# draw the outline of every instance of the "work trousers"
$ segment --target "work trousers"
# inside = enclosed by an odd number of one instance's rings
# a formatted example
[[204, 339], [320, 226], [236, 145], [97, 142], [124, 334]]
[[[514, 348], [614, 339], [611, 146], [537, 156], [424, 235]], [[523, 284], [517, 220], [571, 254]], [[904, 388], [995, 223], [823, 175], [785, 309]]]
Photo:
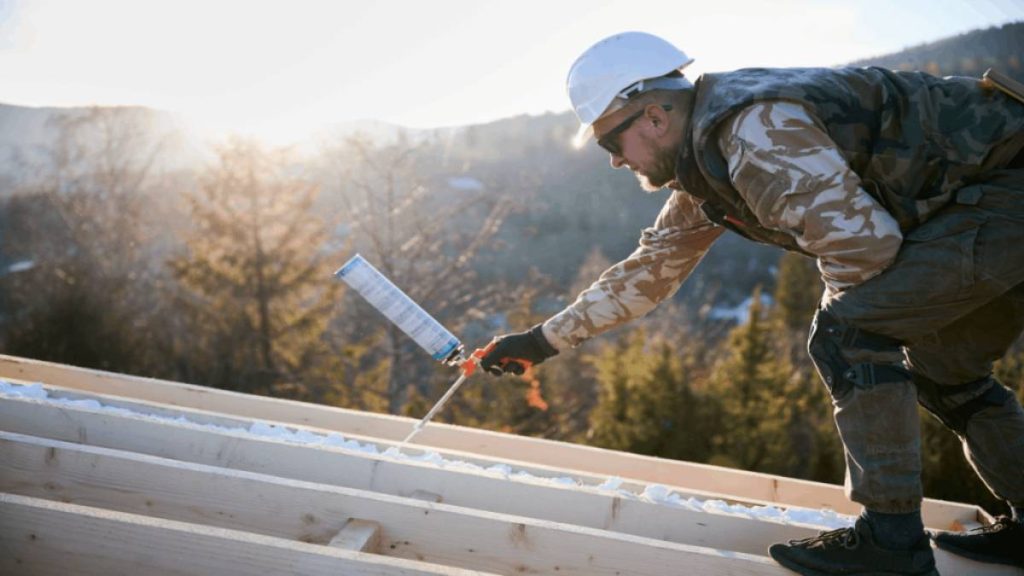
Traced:
[[962, 187], [953, 203], [907, 234], [896, 259], [882, 274], [833, 296], [818, 310], [809, 340], [810, 353], [833, 398], [835, 421], [845, 448], [847, 496], [873, 511], [899, 513], [919, 510], [922, 497], [920, 435], [917, 406], [919, 402], [958, 434], [970, 463], [992, 492], [1015, 506], [1024, 506], [1024, 412], [1014, 394], [992, 377], [993, 362], [1002, 357], [1024, 328], [1024, 169], [993, 172], [984, 182]]

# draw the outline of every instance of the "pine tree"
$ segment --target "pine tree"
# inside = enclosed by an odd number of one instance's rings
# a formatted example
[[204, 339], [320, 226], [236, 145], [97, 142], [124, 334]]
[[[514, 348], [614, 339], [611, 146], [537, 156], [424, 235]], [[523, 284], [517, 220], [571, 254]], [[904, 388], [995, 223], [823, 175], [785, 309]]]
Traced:
[[147, 207], [147, 195], [153, 188], [153, 161], [161, 149], [161, 138], [146, 126], [144, 115], [130, 109], [92, 108], [85, 112], [61, 114], [53, 120], [56, 136], [36, 174], [0, 206], [0, 212], [5, 218], [4, 251], [10, 255], [23, 255], [33, 266], [23, 273], [0, 277], [0, 328], [6, 353], [89, 367], [154, 376], [160, 374], [154, 353], [164, 332], [156, 294], [159, 272], [150, 264], [155, 242], [151, 241], [157, 223]]
[[716, 366], [712, 378], [712, 388], [722, 403], [723, 430], [716, 440], [718, 454], [713, 462], [745, 469], [772, 473], [791, 474], [806, 456], [794, 449], [794, 432], [800, 430], [798, 423], [807, 401], [788, 359], [777, 354], [770, 322], [764, 317], [759, 288], [754, 293], [747, 322], [733, 330], [729, 337], [727, 357]]
[[776, 306], [774, 312], [785, 329], [805, 333], [819, 302], [822, 290], [821, 280], [814, 260], [793, 252], [785, 252], [780, 259], [775, 291], [773, 295]]
[[814, 260], [795, 253], [787, 252], [781, 257], [773, 297], [775, 304], [771, 311], [770, 321], [776, 352], [789, 362], [795, 398], [806, 407], [792, 423], [791, 438], [794, 451], [807, 456], [788, 471], [792, 476], [833, 483], [842, 481], [844, 468], [843, 451], [833, 420], [831, 398], [818, 376], [806, 350], [808, 330], [821, 296], [822, 282]]
[[[589, 415], [597, 403], [597, 391], [596, 370], [589, 353], [599, 342], [589, 341], [578, 347], [561, 350], [556, 358], [540, 366], [536, 372], [545, 398], [549, 398], [551, 427], [544, 432], [544, 437], [566, 441], [584, 442], [589, 428]], [[571, 299], [591, 285], [612, 263], [597, 246], [587, 254], [577, 271], [575, 279], [563, 296]], [[536, 321], [543, 321], [545, 317], [538, 317]]]
[[[533, 367], [520, 377], [507, 375], [498, 378], [483, 374], [470, 379], [453, 400], [444, 419], [460, 425], [486, 428], [505, 432], [549, 438], [557, 437], [558, 430], [565, 399], [555, 393], [549, 376], [551, 368], [559, 363], [557, 359], [548, 363]], [[529, 327], [543, 320], [542, 316], [533, 311], [536, 297], [543, 291], [544, 280], [532, 274], [519, 293], [519, 299], [509, 311], [507, 321], [512, 326]], [[451, 384], [454, 375], [448, 372], [434, 378], [433, 397], [438, 399]]]
[[598, 401], [590, 417], [590, 443], [602, 447], [670, 458], [703, 461], [710, 455], [709, 430], [714, 429], [717, 412], [714, 401], [696, 392], [690, 384], [692, 367], [678, 349], [660, 336], [650, 340], [645, 329], [638, 328], [628, 333], [615, 344], [606, 346], [591, 359], [597, 369]]
[[181, 288], [179, 299], [185, 312], [183, 328], [187, 333], [179, 349], [190, 380], [223, 388], [309, 399], [323, 398], [337, 374], [336, 361], [325, 336], [331, 310], [337, 305], [339, 286], [331, 277], [326, 223], [311, 210], [318, 188], [299, 176], [285, 153], [268, 151], [251, 141], [233, 139], [218, 151], [218, 162], [202, 176], [199, 192], [188, 199], [194, 228], [183, 252], [169, 262]]

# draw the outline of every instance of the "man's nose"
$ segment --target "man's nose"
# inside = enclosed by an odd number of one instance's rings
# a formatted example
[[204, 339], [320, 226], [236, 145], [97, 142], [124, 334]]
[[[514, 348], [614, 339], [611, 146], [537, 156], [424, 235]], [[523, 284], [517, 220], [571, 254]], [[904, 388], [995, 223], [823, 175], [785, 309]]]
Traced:
[[618, 154], [610, 154], [610, 164], [613, 169], [617, 169], [622, 168], [625, 162], [623, 157]]

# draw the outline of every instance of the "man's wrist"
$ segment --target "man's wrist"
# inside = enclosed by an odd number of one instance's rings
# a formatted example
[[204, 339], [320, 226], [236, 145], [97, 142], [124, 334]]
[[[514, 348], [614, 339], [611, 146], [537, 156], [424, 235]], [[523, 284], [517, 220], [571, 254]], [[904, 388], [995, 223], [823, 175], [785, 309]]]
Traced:
[[555, 356], [559, 353], [558, 349], [552, 345], [545, 333], [543, 323], [534, 326], [529, 332], [537, 344], [542, 353], [547, 357]]

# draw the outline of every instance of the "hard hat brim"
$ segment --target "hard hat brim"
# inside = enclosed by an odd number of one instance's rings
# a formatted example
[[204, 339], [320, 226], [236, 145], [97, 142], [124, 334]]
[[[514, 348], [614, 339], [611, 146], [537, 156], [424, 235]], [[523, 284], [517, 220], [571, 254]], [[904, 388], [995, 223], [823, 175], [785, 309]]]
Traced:
[[572, 144], [575, 149], [582, 149], [593, 135], [593, 124], [581, 124], [577, 132], [572, 141]]

